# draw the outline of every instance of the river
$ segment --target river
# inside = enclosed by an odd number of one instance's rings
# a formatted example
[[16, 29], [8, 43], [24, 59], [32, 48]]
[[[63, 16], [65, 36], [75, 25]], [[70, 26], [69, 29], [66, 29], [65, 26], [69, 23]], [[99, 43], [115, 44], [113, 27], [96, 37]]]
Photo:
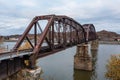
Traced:
[[[101, 44], [100, 43], [98, 50], [96, 51], [89, 51], [89, 53], [92, 57], [93, 55], [93, 64], [94, 70], [92, 71], [88, 71], [90, 72], [86, 71], [76, 70], [74, 68], [74, 56], [76, 52], [76, 47], [72, 47], [63, 51], [57, 53], [43, 58], [38, 59], [37, 61], [37, 65], [41, 67], [43, 71], [43, 74], [40, 76], [45, 80], [108, 80], [105, 77], [106, 67], [106, 63], [107, 65], [108, 60], [112, 54], [120, 54], [120, 45]], [[2, 46], [6, 46], [5, 47], [8, 45], [9, 50], [12, 48], [15, 43], [16, 42], [4, 42]]]
[[57, 53], [53, 55], [48, 56], [40, 59], [37, 61], [37, 65], [42, 67], [43, 71], [42, 77], [44, 78], [42, 79], [49, 80], [108, 80], [105, 77], [106, 67], [106, 63], [107, 65], [108, 60], [112, 54], [120, 54], [120, 45], [114, 45], [104, 44], [100, 44], [98, 50], [99, 51], [91, 51], [89, 52], [93, 58], [93, 64], [94, 70], [90, 72], [86, 71], [76, 70], [74, 68], [74, 56], [76, 52], [76, 47], [73, 47]]

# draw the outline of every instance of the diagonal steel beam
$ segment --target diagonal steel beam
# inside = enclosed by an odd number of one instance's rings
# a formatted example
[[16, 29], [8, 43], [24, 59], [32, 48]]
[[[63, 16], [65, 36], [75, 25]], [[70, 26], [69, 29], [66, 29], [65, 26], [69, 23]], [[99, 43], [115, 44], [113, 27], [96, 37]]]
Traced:
[[18, 49], [19, 47], [22, 43], [26, 36], [29, 32], [33, 26], [35, 22], [36, 18], [37, 17], [35, 17], [28, 26], [24, 33], [23, 34], [17, 42], [13, 49], [14, 50]]
[[[47, 37], [45, 37], [45, 39], [49, 47], [51, 46], [51, 43], [49, 41]], [[39, 28], [41, 32], [42, 35], [43, 32], [39, 23], [37, 22]]]
[[45, 29], [41, 35], [39, 39], [38, 43], [35, 47], [33, 51], [34, 54], [38, 54], [42, 44], [45, 38], [50, 26], [51, 26], [54, 20], [54, 16], [52, 16], [49, 20], [45, 28]]
[[33, 51], [33, 53], [30, 57], [30, 67], [32, 68], [36, 68], [35, 64], [36, 66], [36, 60], [38, 56], [39, 52], [41, 48], [41, 46], [44, 40], [49, 29], [51, 27], [54, 20], [54, 16], [52, 16], [48, 21], [47, 25], [44, 30], [44, 31], [41, 35], [38, 41], [38, 43], [35, 47]]
[[26, 38], [29, 43], [34, 50], [34, 47], [28, 37], [27, 35]]

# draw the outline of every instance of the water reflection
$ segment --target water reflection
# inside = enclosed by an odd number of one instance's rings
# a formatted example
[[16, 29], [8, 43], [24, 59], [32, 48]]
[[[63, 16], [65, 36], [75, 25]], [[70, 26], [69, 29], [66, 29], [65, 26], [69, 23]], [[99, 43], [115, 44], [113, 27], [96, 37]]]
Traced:
[[[95, 70], [91, 71], [93, 72], [88, 72], [77, 70], [72, 69], [74, 68], [74, 63], [73, 65], [74, 58], [76, 47], [73, 47], [60, 52], [53, 55], [42, 58], [38, 60], [37, 65], [41, 67], [43, 69], [44, 73], [43, 72], [42, 76], [44, 79], [45, 80], [109, 80], [107, 79], [106, 79], [104, 73], [105, 75], [106, 69], [106, 64], [108, 60], [110, 57], [110, 55], [114, 53], [115, 54], [120, 53], [120, 45], [115, 45], [101, 44], [100, 46], [99, 44], [98, 52], [96, 51], [90, 51], [93, 58], [93, 66]], [[4, 47], [6, 47], [6, 45], [10, 45], [8, 46], [9, 50], [12, 49], [16, 42], [4, 42]]]
[[97, 65], [97, 60], [98, 56], [97, 58], [98, 54], [97, 52], [99, 51], [95, 50], [91, 50], [92, 61], [93, 65], [93, 71], [86, 71], [74, 69], [74, 76], [73, 74], [74, 80], [96, 80], [97, 78], [97, 73], [96, 69]]
[[91, 80], [96, 80], [97, 78], [97, 68], [96, 70], [97, 66], [98, 54], [98, 50], [91, 50], [92, 62], [93, 69], [92, 74]]
[[91, 80], [92, 72], [90, 71], [86, 71], [78, 70], [74, 69], [74, 80]]

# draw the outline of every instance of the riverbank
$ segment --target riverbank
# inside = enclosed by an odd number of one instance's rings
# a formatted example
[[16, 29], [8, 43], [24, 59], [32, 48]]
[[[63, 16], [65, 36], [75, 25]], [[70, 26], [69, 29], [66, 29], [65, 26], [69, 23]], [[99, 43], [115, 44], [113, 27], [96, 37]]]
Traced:
[[[120, 41], [99, 41], [99, 44], [116, 44], [120, 45]], [[17, 40], [4, 40], [6, 41], [2, 41], [5, 42], [17, 42]]]
[[99, 44], [116, 44], [120, 45], [120, 42], [116, 41], [99, 41]]
[[5, 40], [2, 42], [17, 42], [19, 40]]

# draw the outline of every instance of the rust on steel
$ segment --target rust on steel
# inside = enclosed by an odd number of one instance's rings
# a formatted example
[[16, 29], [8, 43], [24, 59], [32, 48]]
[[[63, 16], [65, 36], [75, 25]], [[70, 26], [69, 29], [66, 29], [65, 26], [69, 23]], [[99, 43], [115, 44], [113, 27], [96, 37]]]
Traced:
[[[32, 57], [31, 55], [30, 59], [33, 65], [33, 63], [41, 53], [41, 48], [43, 51], [42, 45], [44, 42], [45, 40], [47, 44], [47, 48], [45, 48], [45, 50], [50, 52], [51, 50], [51, 52], [60, 48], [60, 47], [63, 48], [67, 48], [67, 47], [82, 43], [83, 42], [89, 41], [91, 40], [95, 40], [96, 38], [96, 34], [95, 29], [93, 24], [86, 24], [82, 26], [82, 25], [73, 19], [69, 17], [62, 15], [44, 15], [42, 16], [37, 16], [34, 18], [33, 19], [30, 24], [29, 24], [27, 28], [14, 47], [13, 50], [14, 52], [14, 50], [18, 50], [18, 49], [21, 45], [25, 39], [29, 42], [31, 46], [33, 51], [32, 52]], [[29, 38], [28, 35], [32, 28], [34, 28], [34, 43], [33, 45]], [[48, 21], [46, 25], [44, 30], [42, 30], [41, 24], [38, 22], [42, 20], [46, 20]], [[41, 31], [40, 36], [38, 36], [38, 32], [36, 31], [39, 29]]]
[[[73, 19], [67, 16], [61, 15], [43, 15], [41, 16], [37, 16], [33, 18], [33, 19], [28, 26], [13, 48], [12, 51], [3, 53], [0, 53], [0, 57], [6, 56], [4, 57], [7, 59], [0, 59], [0, 68], [4, 68], [4, 70], [0, 69], [0, 78], [4, 78], [13, 74], [24, 67], [24, 60], [29, 60], [31, 65], [28, 67], [33, 68], [34, 68], [36, 59], [58, 52], [65, 49], [76, 45], [79, 44], [88, 42], [92, 40], [96, 40], [97, 38], [97, 36], [94, 25], [92, 24], [86, 24], [82, 25]], [[19, 50], [19, 47], [25, 42], [23, 41], [28, 41], [31, 47], [30, 49], [23, 50]], [[42, 21], [43, 21], [46, 20], [46, 22], [47, 20], [44, 30], [42, 26], [43, 24], [39, 22]], [[30, 37], [31, 33], [31, 31], [33, 31], [32, 36], [33, 34], [33, 38]], [[12, 55], [14, 55], [12, 58], [8, 57]], [[16, 53], [19, 51], [19, 54]], [[13, 64], [11, 67], [10, 64]], [[4, 67], [6, 65], [8, 67]], [[45, 44], [47, 45], [44, 45]]]
[[85, 33], [86, 41], [90, 41], [98, 38], [96, 32], [95, 28], [93, 24], [86, 24], [82, 25], [85, 31]]

